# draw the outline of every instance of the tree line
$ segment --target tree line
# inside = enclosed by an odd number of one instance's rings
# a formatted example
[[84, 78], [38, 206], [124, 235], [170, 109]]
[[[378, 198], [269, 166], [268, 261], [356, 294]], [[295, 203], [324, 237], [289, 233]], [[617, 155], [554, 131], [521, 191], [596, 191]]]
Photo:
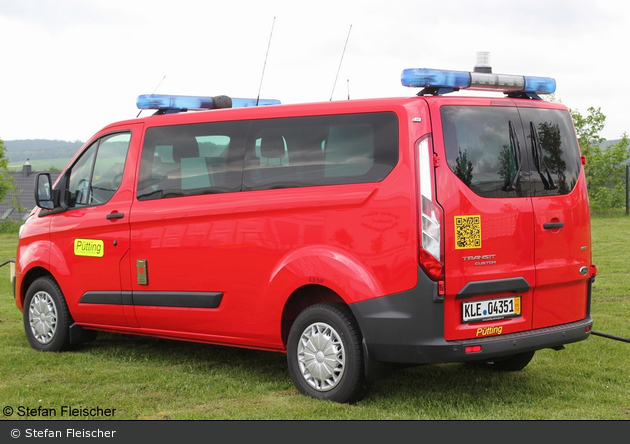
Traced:
[[67, 158], [72, 158], [76, 152], [80, 149], [83, 144], [81, 141], [68, 141], [40, 139], [32, 139], [28, 140], [13, 140], [5, 142], [6, 152], [11, 162], [25, 161], [28, 159], [44, 159]]

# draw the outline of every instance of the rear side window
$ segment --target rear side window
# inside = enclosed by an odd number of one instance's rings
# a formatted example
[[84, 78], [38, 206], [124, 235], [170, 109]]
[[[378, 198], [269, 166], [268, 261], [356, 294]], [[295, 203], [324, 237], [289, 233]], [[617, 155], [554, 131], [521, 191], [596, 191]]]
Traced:
[[368, 182], [377, 182], [383, 180], [398, 161], [398, 120], [394, 113], [360, 114], [306, 117], [252, 121], [246, 152], [243, 179], [243, 190], [252, 190]]
[[579, 151], [568, 111], [532, 108], [444, 106], [441, 111], [445, 148], [449, 167], [462, 182], [477, 194], [484, 197], [505, 197], [568, 194], [576, 184], [580, 170]]

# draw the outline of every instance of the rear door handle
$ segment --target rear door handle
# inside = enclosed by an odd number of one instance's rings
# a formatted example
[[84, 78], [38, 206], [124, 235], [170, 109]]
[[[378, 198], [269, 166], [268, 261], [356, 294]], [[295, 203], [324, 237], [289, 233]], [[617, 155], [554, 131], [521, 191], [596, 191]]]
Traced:
[[559, 229], [564, 227], [564, 222], [548, 222], [543, 224], [543, 228], [546, 229]]
[[114, 212], [116, 213], [111, 213], [106, 216], [106, 219], [120, 219], [124, 217], [124, 213]]

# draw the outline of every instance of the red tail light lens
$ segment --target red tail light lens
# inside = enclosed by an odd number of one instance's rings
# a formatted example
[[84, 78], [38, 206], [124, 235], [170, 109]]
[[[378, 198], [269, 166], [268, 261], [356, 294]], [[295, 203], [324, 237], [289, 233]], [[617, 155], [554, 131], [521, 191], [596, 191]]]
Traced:
[[442, 253], [443, 249], [441, 231], [443, 215], [442, 211], [435, 201], [434, 169], [434, 159], [430, 134], [418, 141], [418, 167], [420, 199], [420, 248], [419, 263], [432, 280], [442, 280], [444, 273], [442, 259]]

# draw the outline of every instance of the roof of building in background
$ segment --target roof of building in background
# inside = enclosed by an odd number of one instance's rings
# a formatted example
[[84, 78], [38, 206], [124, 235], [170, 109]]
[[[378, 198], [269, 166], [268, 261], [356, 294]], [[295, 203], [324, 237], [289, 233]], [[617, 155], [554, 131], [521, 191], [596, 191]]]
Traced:
[[[14, 180], [17, 187], [17, 193], [12, 192], [8, 193], [3, 202], [0, 203], [0, 221], [8, 219], [17, 221], [25, 219], [35, 205], [34, 191], [35, 177], [40, 172], [32, 171], [32, 167], [27, 161], [21, 171], [14, 171], [10, 173]], [[50, 172], [53, 183], [61, 173], [59, 172]], [[17, 197], [17, 203], [23, 208], [20, 210], [14, 202], [14, 197]]]

